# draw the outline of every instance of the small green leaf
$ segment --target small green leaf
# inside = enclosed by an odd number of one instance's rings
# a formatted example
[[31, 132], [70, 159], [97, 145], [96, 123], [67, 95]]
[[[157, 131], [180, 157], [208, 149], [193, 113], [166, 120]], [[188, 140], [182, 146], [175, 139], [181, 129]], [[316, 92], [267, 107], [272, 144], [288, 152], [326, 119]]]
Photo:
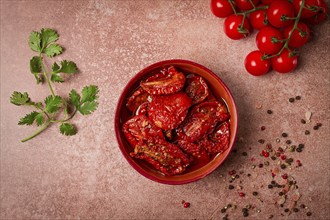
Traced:
[[36, 117], [39, 113], [35, 111], [31, 112], [31, 113], [26, 115], [25, 117], [21, 118], [19, 122], [18, 121], [18, 125], [32, 125]]
[[45, 120], [43, 116], [43, 113], [38, 113], [40, 114], [36, 115], [35, 120], [37, 124], [37, 126], [39, 126], [43, 124]]
[[57, 111], [61, 108], [62, 104], [62, 98], [60, 96], [56, 96], [54, 97], [51, 95], [49, 96], [45, 99], [45, 104], [46, 104], [45, 108], [47, 112], [52, 113], [56, 112]]
[[77, 108], [79, 107], [80, 103], [80, 96], [77, 92], [76, 90], [72, 89], [69, 95], [70, 99], [69, 102], [75, 106]]
[[63, 78], [58, 74], [55, 73], [51, 75], [51, 80], [52, 82], [56, 82], [60, 83], [64, 82]]
[[42, 62], [40, 58], [41, 57], [35, 56], [30, 60], [30, 69], [31, 73], [41, 73], [42, 71]]
[[15, 91], [12, 94], [11, 98], [10, 96], [10, 102], [13, 104], [18, 106], [26, 104], [30, 102], [30, 100], [29, 96], [27, 92], [22, 93], [20, 92]]
[[91, 86], [85, 86], [82, 90], [82, 97], [81, 102], [84, 103], [82, 102], [92, 101], [96, 100], [98, 97], [98, 91], [99, 93], [98, 87], [94, 85], [89, 85]]
[[77, 67], [75, 63], [71, 61], [64, 60], [62, 61], [61, 62], [61, 66], [62, 66], [60, 70], [59, 71], [59, 72], [71, 74], [76, 72], [77, 71]]
[[40, 33], [34, 31], [32, 32], [31, 33], [29, 39], [29, 44], [30, 48], [34, 51], [39, 52], [41, 51], [41, 38]]
[[60, 67], [55, 61], [54, 64], [52, 66], [52, 70], [54, 73], [58, 73], [60, 69]]
[[61, 134], [68, 136], [71, 136], [76, 134], [77, 132], [77, 130], [74, 125], [73, 125], [69, 123], [62, 123], [60, 126], [60, 130]]
[[50, 45], [46, 48], [44, 49], [44, 53], [49, 57], [53, 57], [62, 53], [62, 47], [60, 45], [56, 44], [52, 44]]
[[85, 102], [81, 105], [78, 108], [78, 110], [81, 114], [86, 115], [90, 114], [96, 110], [98, 105], [99, 104], [95, 101], [89, 101]]
[[41, 29], [41, 48], [45, 49], [48, 45], [52, 43], [57, 41], [59, 38], [59, 37], [55, 30], [50, 29], [48, 28], [44, 28], [46, 29]]

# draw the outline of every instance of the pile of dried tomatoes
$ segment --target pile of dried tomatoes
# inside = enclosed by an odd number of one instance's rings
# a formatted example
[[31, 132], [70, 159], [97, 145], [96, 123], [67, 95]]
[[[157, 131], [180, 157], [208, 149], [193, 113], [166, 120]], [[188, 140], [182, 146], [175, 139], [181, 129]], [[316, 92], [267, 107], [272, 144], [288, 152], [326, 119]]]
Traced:
[[183, 73], [173, 66], [169, 66], [159, 70], [150, 77], [145, 80], [141, 81], [139, 86], [128, 99], [126, 105], [128, 109], [132, 112], [133, 116], [123, 124], [123, 131], [127, 140], [134, 150], [130, 154], [133, 158], [141, 159], [149, 163], [157, 170], [166, 175], [175, 175], [184, 172], [188, 167], [205, 165], [217, 154], [221, 153], [229, 147], [230, 125], [229, 121], [230, 115], [224, 102], [220, 99], [215, 98], [203, 77], [189, 73]]

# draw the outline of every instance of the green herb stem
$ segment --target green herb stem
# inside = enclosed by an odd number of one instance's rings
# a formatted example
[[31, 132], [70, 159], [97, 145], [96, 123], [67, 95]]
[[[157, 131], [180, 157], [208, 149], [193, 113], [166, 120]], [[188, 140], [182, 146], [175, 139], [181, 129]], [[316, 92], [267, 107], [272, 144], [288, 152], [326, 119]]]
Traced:
[[50, 121], [47, 121], [43, 126], [34, 133], [28, 137], [22, 140], [21, 141], [21, 142], [25, 142], [33, 138], [38, 135], [42, 132], [50, 125]]
[[77, 108], [68, 118], [60, 120], [50, 120], [51, 123], [61, 123], [66, 122], [70, 120], [74, 117], [77, 112]]
[[41, 62], [43, 73], [44, 76], [50, 89], [52, 96], [55, 97], [55, 93], [53, 89], [47, 73], [43, 60], [43, 57], [41, 53], [40, 52], [40, 56], [39, 54], [41, 61]]

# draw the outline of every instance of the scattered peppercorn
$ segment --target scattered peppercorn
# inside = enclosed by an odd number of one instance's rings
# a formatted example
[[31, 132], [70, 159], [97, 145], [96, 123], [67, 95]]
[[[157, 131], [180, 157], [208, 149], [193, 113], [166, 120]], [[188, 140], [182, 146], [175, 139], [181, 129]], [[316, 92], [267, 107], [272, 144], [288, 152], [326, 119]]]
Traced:
[[302, 119], [301, 118], [301, 123], [304, 124], [306, 124], [306, 120]]
[[185, 209], [186, 208], [190, 207], [190, 203], [189, 202], [185, 202], [183, 205]]
[[301, 100], [301, 96], [296, 96], [295, 99], [297, 100]]
[[271, 156], [272, 161], [273, 160], [276, 160], [276, 157], [275, 156]]
[[299, 147], [295, 150], [300, 153], [301, 151], [302, 153], [302, 148]]
[[286, 144], [289, 144], [287, 145], [291, 144], [291, 140], [286, 140]]
[[240, 197], [244, 197], [246, 195], [242, 192], [240, 192], [239, 195]]
[[280, 141], [279, 137], [278, 139], [277, 137], [276, 142], [279, 143]]
[[298, 212], [300, 210], [298, 208], [294, 208], [293, 210], [294, 212]]
[[264, 167], [263, 166], [263, 164], [261, 163], [257, 166], [260, 168]]
[[307, 216], [311, 216], [313, 214], [311, 212], [307, 212], [306, 214]]
[[247, 152], [243, 152], [242, 154], [243, 156], [247, 156], [248, 155]]
[[257, 196], [258, 194], [259, 193], [255, 191], [251, 194], [253, 194], [253, 196]]
[[286, 156], [285, 155], [281, 155], [281, 159], [284, 160], [286, 159]]
[[279, 196], [283, 196], [285, 194], [282, 192], [283, 191], [279, 192]]
[[287, 208], [283, 211], [288, 212], [289, 212], [289, 209]]
[[294, 98], [289, 98], [289, 102], [293, 103], [295, 100]]
[[273, 185], [269, 184], [268, 187], [270, 189], [274, 188], [273, 187]]
[[286, 167], [286, 165], [284, 164], [282, 164], [280, 165], [281, 169], [285, 169]]
[[274, 112], [271, 110], [267, 110], [268, 115], [269, 114], [272, 114]]
[[265, 126], [261, 126], [261, 131], [263, 131], [267, 128]]
[[249, 173], [246, 175], [249, 177], [252, 175]]
[[243, 212], [243, 216], [246, 217], [249, 215], [248, 212]]
[[287, 179], [288, 177], [288, 175], [287, 174], [283, 174], [282, 177], [283, 179]]
[[317, 123], [316, 126], [321, 127], [322, 125], [322, 123]]
[[309, 135], [310, 133], [310, 131], [309, 130], [305, 130], [305, 135]]
[[228, 189], [229, 188], [231, 190], [235, 188], [233, 185], [229, 185]]
[[230, 208], [232, 207], [232, 204], [228, 204], [227, 207]]
[[304, 206], [306, 205], [302, 204], [299, 206], [303, 209], [306, 207]]
[[304, 144], [299, 144], [298, 146], [299, 148], [303, 148], [304, 146]]
[[223, 220], [227, 220], [229, 219], [225, 216], [221, 219]]
[[275, 185], [276, 183], [273, 179], [271, 182], [272, 185]]
[[266, 146], [266, 148], [270, 150], [271, 148], [272, 150], [272, 147], [270, 143], [269, 142]]
[[260, 139], [258, 141], [260, 144], [264, 144], [265, 140], [264, 139]]
[[286, 133], [282, 133], [282, 137], [287, 137], [289, 135]]
[[243, 208], [242, 211], [243, 212], [248, 212], [248, 209], [247, 208]]
[[291, 145], [289, 148], [290, 153], [291, 152], [294, 152], [296, 148], [296, 145]]
[[222, 208], [221, 211], [221, 213], [225, 213], [226, 211], [226, 209]]

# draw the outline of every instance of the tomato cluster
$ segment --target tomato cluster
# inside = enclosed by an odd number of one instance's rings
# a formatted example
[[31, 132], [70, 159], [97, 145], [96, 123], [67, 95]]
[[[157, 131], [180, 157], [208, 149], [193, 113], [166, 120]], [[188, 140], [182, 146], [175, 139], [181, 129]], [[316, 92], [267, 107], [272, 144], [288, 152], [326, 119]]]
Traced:
[[298, 65], [297, 49], [305, 45], [308, 41], [310, 37], [310, 26], [321, 23], [328, 18], [328, 8], [324, 0], [226, 0], [211, 0], [211, 10], [214, 15], [221, 18], [225, 18], [224, 25], [224, 32], [231, 39], [236, 40], [244, 38], [250, 35], [254, 29], [259, 30], [256, 36], [256, 43], [258, 50], [253, 51], [248, 54], [245, 59], [245, 67], [247, 72], [255, 76], [265, 75], [271, 68], [280, 73], [287, 73], [293, 71]]
[[229, 145], [230, 131], [229, 114], [224, 102], [220, 99], [216, 99], [203, 77], [193, 74], [185, 74], [179, 71], [173, 65], [156, 71], [152, 76], [140, 82], [140, 85], [127, 100], [126, 105], [129, 110], [133, 113], [133, 116], [123, 124], [123, 131], [128, 142], [134, 150], [130, 155], [135, 158], [144, 160], [150, 164], [156, 169], [165, 175], [175, 175], [184, 172], [188, 166], [201, 166], [209, 162], [211, 158], [227, 149]]

